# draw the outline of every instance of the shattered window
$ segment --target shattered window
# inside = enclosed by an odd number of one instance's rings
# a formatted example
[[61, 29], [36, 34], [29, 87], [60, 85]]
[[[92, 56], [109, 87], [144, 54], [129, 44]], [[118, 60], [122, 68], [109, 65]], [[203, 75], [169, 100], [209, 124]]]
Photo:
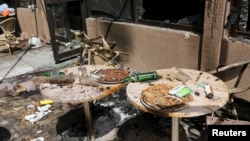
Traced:
[[203, 29], [203, 16], [205, 4], [205, 0], [191, 0], [185, 1], [181, 0], [163, 1], [141, 0], [91, 0], [91, 13], [93, 17], [99, 17], [115, 19], [120, 20], [129, 20], [133, 22], [137, 22], [139, 24], [145, 24], [149, 25], [165, 27], [169, 27], [168, 24], [175, 25], [170, 27], [177, 28], [181, 26], [179, 25], [184, 25], [184, 27], [187, 27], [192, 30], [200, 30], [200, 33]]
[[240, 5], [240, 10], [239, 14], [240, 12], [239, 23], [239, 30], [244, 31], [249, 30], [250, 28], [248, 25], [249, 25], [248, 21], [249, 7], [249, 1], [247, 0], [242, 0], [241, 7]]
[[161, 1], [143, 0], [143, 7], [145, 11], [142, 17], [142, 18], [146, 19], [153, 20], [168, 22], [191, 25], [201, 17], [203, 11], [204, 11], [202, 3], [202, 1], [198, 0], [190, 0], [186, 1], [180, 0], [165, 1]]
[[143, 24], [146, 21], [150, 21], [150, 23], [154, 22], [154, 25], [157, 25], [163, 27], [167, 27], [184, 30], [188, 30], [198, 32], [202, 32], [203, 28], [203, 15], [205, 7], [205, 1], [203, 0], [191, 0], [185, 1], [181, 0], [167, 1], [161, 1], [143, 0], [143, 6], [144, 12], [140, 20]]
[[132, 19], [132, 13], [131, 0], [91, 0], [91, 11], [93, 16], [98, 17], [104, 17], [116, 19]]
[[231, 36], [239, 36], [243, 37], [248, 38], [250, 37], [250, 32], [249, 34], [250, 29], [250, 25], [249, 16], [250, 16], [249, 12], [250, 0], [232, 0], [231, 3], [230, 8], [230, 12], [227, 18], [227, 22], [225, 26], [225, 28], [229, 30]]

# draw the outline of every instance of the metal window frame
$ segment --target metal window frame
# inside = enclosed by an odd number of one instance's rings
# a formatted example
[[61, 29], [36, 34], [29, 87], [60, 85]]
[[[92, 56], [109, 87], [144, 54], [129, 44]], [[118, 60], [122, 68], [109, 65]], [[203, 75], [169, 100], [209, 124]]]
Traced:
[[[49, 27], [49, 33], [50, 31], [52, 49], [54, 57], [55, 63], [60, 63], [67, 60], [72, 59], [79, 56], [81, 59], [82, 51], [82, 47], [74, 48], [64, 51], [60, 51], [59, 48], [61, 47], [57, 40], [62, 41], [72, 40], [69, 38], [71, 37], [62, 38], [55, 35], [55, 25], [54, 25], [52, 12], [50, 8], [50, 7], [52, 4], [61, 3], [65, 3], [69, 2], [78, 1], [80, 2], [81, 15], [82, 21], [82, 27], [85, 32], [86, 30], [86, 25], [85, 18], [86, 18], [88, 14], [86, 9], [87, 5], [87, 0], [45, 0], [45, 5], [46, 9], [47, 19]], [[69, 24], [67, 20], [66, 22], [66, 26], [69, 28]], [[68, 14], [66, 13], [64, 13], [66, 18], [68, 18]], [[67, 31], [67, 35], [69, 35], [69, 31], [70, 29], [66, 29]]]
[[[172, 23], [166, 23], [159, 21], [155, 20], [141, 19], [138, 18], [137, 5], [138, 7], [138, 0], [128, 0], [130, 1], [132, 5], [131, 6], [132, 20], [115, 19], [113, 21], [112, 18], [111, 21], [124, 22], [131, 22], [133, 23], [145, 25], [152, 26], [167, 28], [177, 29], [178, 30], [193, 31], [193, 26], [191, 25], [183, 25]], [[91, 9], [91, 4], [90, 6], [91, 0], [85, 0], [88, 1], [89, 5], [87, 5], [88, 9], [88, 15], [85, 17], [93, 17], [93, 15]], [[110, 19], [104, 19], [108, 21], [110, 20]], [[85, 9], [87, 9], [86, 6]], [[97, 18], [96, 16], [95, 18]]]

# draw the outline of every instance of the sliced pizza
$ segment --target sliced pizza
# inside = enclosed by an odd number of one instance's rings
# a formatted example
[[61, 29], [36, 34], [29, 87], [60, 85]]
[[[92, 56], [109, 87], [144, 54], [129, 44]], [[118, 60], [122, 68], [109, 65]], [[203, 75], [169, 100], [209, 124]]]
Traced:
[[186, 96], [180, 98], [169, 94], [169, 91], [175, 87], [174, 85], [162, 84], [154, 84], [156, 85], [149, 86], [141, 92], [141, 99], [144, 105], [145, 103], [146, 105], [146, 106], [161, 110], [168, 109], [172, 110], [177, 109], [181, 109], [179, 108], [183, 107], [193, 100], [193, 96], [190, 94]]

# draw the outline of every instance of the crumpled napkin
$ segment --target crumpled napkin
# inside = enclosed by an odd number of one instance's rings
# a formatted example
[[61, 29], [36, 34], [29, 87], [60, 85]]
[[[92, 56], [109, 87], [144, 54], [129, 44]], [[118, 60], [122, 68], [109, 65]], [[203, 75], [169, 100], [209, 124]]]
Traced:
[[24, 118], [33, 124], [35, 122], [39, 120], [43, 117], [47, 115], [47, 114], [51, 112], [50, 107], [52, 106], [48, 104], [47, 105], [41, 106], [37, 106], [37, 110], [39, 110], [33, 114], [28, 115], [27, 114]]

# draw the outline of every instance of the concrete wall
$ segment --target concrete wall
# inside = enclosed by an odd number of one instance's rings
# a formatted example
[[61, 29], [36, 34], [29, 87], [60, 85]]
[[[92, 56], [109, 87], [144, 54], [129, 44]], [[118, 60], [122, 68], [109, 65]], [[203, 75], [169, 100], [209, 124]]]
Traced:
[[208, 0], [205, 2], [204, 21], [203, 25], [202, 46], [201, 62], [200, 66], [201, 65], [200, 69], [204, 71], [207, 71], [213, 69], [217, 67], [220, 61], [219, 58], [220, 60], [221, 43], [223, 38], [223, 34], [225, 22], [227, 16], [225, 16], [227, 11], [227, 0], [221, 0], [217, 1], [213, 0]]
[[146, 71], [165, 68], [174, 67], [180, 67], [196, 69], [198, 68], [198, 58], [200, 40], [200, 36], [189, 32], [156, 27], [137, 24], [126, 23], [116, 22], [111, 23], [106, 21], [98, 20], [94, 18], [86, 18], [88, 36], [91, 38], [102, 35], [106, 38], [107, 41], [115, 41], [117, 44], [114, 50], [122, 51], [130, 54], [128, 55], [121, 55], [125, 65], [133, 69], [140, 71]]
[[[220, 60], [221, 60], [220, 63], [223, 64], [227, 64], [234, 63], [240, 61], [249, 60], [250, 58], [250, 44], [246, 43], [246, 42], [231, 40], [224, 38], [222, 42]], [[244, 74], [240, 84], [240, 86], [249, 85], [250, 83], [250, 66], [249, 66]], [[248, 90], [248, 91], [240, 93], [237, 93], [236, 96], [237, 97], [244, 99], [250, 102], [250, 90]]]
[[[156, 27], [142, 25], [138, 24], [122, 23], [116, 22], [110, 23], [106, 21], [98, 20], [94, 18], [86, 18], [87, 28], [87, 32], [90, 37], [93, 38], [100, 35], [107, 36], [107, 41], [115, 41], [117, 45], [114, 50], [117, 50], [130, 53], [130, 56], [122, 55], [125, 65], [133, 69], [140, 71], [146, 71], [164, 68], [177, 67], [189, 68], [194, 69], [198, 69], [199, 63], [200, 46], [201, 38], [199, 35], [188, 32]], [[221, 64], [227, 64], [250, 59], [250, 44], [245, 43], [240, 41], [233, 41], [226, 36], [222, 38], [219, 61], [218, 65]], [[250, 69], [247, 70], [240, 84], [240, 86], [250, 83]], [[237, 94], [237, 97], [250, 101], [250, 89], [246, 92]], [[213, 45], [208, 43], [207, 47]]]
[[44, 1], [36, 0], [37, 6], [36, 10], [34, 11], [28, 8], [24, 8], [20, 7], [16, 8], [17, 17], [20, 30], [21, 34], [20, 36], [25, 39], [30, 37], [35, 36], [41, 39], [43, 42], [48, 43], [50, 42], [50, 37], [47, 20], [46, 15], [46, 10], [44, 5]]

